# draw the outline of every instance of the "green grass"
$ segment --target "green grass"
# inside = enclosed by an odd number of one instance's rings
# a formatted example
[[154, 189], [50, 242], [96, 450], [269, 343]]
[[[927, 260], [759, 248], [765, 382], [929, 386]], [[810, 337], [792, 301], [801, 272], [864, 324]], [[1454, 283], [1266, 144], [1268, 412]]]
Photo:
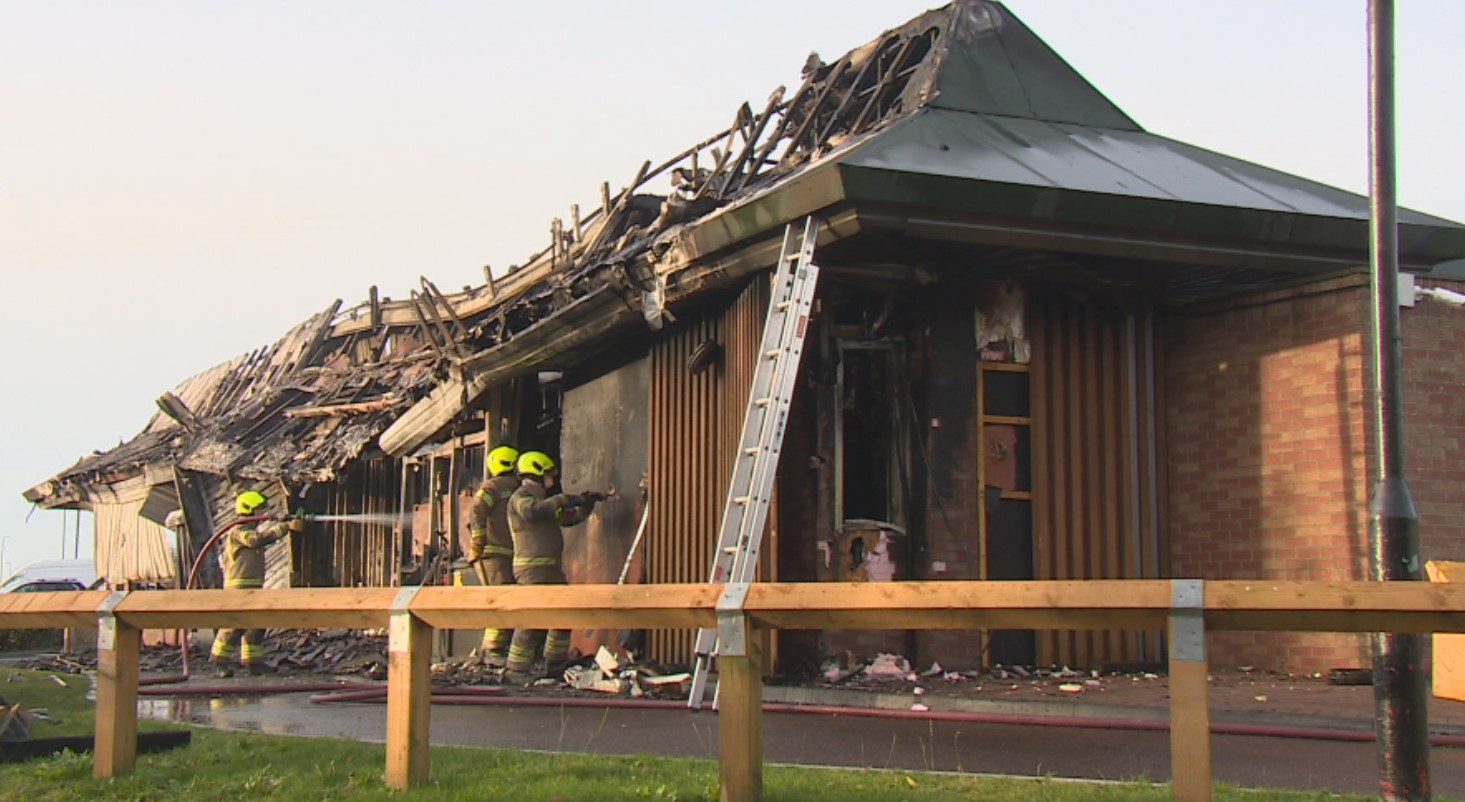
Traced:
[[94, 712], [92, 703], [86, 698], [91, 686], [89, 677], [0, 667], [0, 698], [11, 704], [19, 704], [29, 710], [46, 710], [49, 716], [58, 720], [58, 725], [34, 720], [30, 729], [30, 738], [83, 735], [91, 734], [94, 726]]
[[[70, 754], [18, 764], [0, 764], [0, 799], [33, 802], [194, 802], [221, 798], [262, 802], [371, 801], [543, 800], [613, 802], [718, 800], [718, 767], [713, 761], [649, 756], [625, 757], [527, 753], [514, 750], [433, 747], [430, 784], [405, 795], [383, 785], [384, 747], [340, 739], [310, 739], [197, 730], [192, 747], [140, 756], [134, 774], [110, 780], [92, 779], [92, 756]], [[839, 770], [767, 766], [764, 777], [764, 799], [769, 802], [981, 800], [985, 802], [1073, 802], [1093, 800], [1116, 802], [1171, 799], [1168, 785], [1075, 783], [1050, 779], [1016, 780], [903, 771]], [[46, 679], [45, 672], [24, 672], [27, 682], [4, 682], [11, 670], [0, 668], [0, 695], [31, 707], [49, 707], [64, 723], [55, 727], [35, 724], [33, 736], [89, 733], [92, 723], [86, 678], [62, 675], [70, 687], [63, 688]], [[1331, 800], [1362, 802], [1372, 797], [1273, 791], [1258, 792], [1218, 786], [1216, 800], [1297, 802]]]
[[[29, 733], [31, 738], [86, 735], [92, 734], [95, 724], [94, 704], [87, 697], [93, 687], [90, 676], [0, 667], [0, 697], [13, 704], [17, 703], [29, 710], [45, 710], [50, 718], [56, 719], [59, 723], [33, 721]], [[161, 721], [141, 720], [138, 728], [145, 732], [183, 729], [181, 725]]]

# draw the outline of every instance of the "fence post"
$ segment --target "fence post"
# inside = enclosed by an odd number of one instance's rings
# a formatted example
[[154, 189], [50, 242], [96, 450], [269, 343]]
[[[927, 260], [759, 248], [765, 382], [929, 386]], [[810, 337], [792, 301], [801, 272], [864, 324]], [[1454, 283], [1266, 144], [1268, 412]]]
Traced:
[[749, 587], [749, 583], [728, 583], [717, 604], [718, 620], [718, 725], [721, 802], [757, 802], [761, 799], [763, 750], [762, 729], [762, 635], [742, 611]]
[[1204, 603], [1204, 582], [1200, 580], [1172, 580], [1172, 596], [1169, 620], [1169, 668], [1171, 699], [1171, 726], [1170, 730], [1173, 798], [1182, 802], [1211, 802], [1213, 790], [1208, 693], [1208, 665], [1205, 648]]
[[395, 598], [390, 611], [389, 632], [389, 670], [388, 675], [386, 783], [391, 788], [404, 789], [425, 784], [429, 775], [430, 682], [431, 628], [409, 612], [409, 606], [419, 587], [402, 588]]
[[137, 746], [137, 703], [141, 630], [117, 619], [113, 609], [127, 596], [126, 590], [110, 593], [98, 609], [97, 677], [94, 752], [94, 776], [102, 779], [130, 773], [135, 766]]

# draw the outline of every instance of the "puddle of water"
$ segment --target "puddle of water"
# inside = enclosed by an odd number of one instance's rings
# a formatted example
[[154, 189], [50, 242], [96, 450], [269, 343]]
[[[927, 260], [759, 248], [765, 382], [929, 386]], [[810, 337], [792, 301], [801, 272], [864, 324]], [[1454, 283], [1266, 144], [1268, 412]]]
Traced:
[[279, 735], [301, 734], [306, 730], [303, 726], [289, 720], [306, 701], [298, 693], [264, 696], [182, 697], [178, 698], [154, 697], [138, 699], [138, 714], [140, 718], [194, 724], [228, 730], [256, 732]]

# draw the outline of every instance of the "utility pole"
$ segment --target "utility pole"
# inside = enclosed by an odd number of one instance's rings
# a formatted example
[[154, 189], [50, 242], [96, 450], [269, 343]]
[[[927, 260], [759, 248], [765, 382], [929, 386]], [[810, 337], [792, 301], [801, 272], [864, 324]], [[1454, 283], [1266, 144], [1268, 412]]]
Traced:
[[[1400, 323], [1398, 291], [1398, 227], [1395, 162], [1394, 52], [1394, 0], [1368, 0], [1370, 163], [1370, 274], [1371, 306], [1369, 323], [1373, 384], [1371, 419], [1377, 463], [1376, 481], [1370, 497], [1369, 553], [1371, 578], [1376, 581], [1422, 581], [1418, 518], [1405, 476]], [[1373, 680], [1382, 801], [1389, 802], [1426, 802], [1431, 799], [1428, 759], [1427, 714], [1420, 633], [1376, 633], [1372, 635]]]

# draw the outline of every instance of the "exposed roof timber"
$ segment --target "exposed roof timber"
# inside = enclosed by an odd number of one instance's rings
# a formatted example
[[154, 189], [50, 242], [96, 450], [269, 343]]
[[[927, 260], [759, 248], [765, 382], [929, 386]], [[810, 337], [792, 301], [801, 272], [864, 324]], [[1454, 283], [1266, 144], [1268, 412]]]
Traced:
[[466, 359], [454, 375], [442, 382], [393, 422], [379, 437], [381, 449], [394, 456], [404, 456], [429, 440], [494, 384], [533, 370], [549, 358], [569, 349], [594, 341], [621, 323], [640, 317], [639, 309], [632, 309], [610, 286], [602, 286], [553, 316], [542, 320], [503, 344], [477, 353]]
[[[628, 304], [607, 284], [589, 294], [555, 316], [543, 320], [506, 343], [479, 352], [463, 362], [462, 373], [439, 385], [381, 434], [380, 443], [384, 451], [397, 457], [406, 454], [428, 441], [493, 385], [534, 370], [549, 360], [596, 342], [625, 324], [639, 324], [641, 310]], [[668, 288], [669, 303], [698, 292], [727, 285], [776, 262], [780, 242], [778, 237], [743, 243], [747, 246], [698, 266], [695, 271], [677, 275]], [[852, 211], [832, 216], [820, 230], [818, 245], [825, 245], [858, 232]]]

